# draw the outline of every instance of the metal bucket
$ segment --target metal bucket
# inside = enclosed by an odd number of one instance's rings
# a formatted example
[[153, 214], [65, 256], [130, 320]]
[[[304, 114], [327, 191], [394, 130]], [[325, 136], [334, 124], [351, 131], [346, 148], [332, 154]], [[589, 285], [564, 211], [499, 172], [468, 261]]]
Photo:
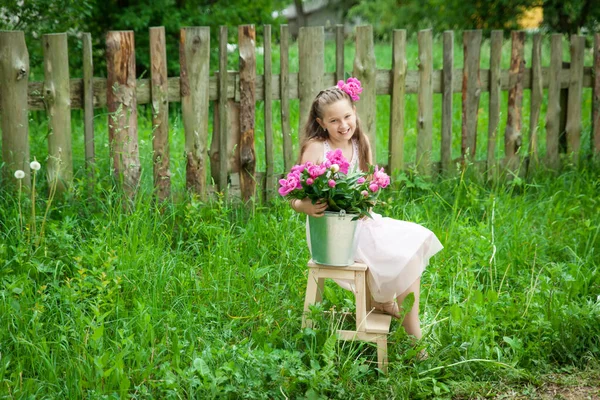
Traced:
[[311, 256], [314, 262], [325, 265], [334, 266], [346, 266], [353, 265], [357, 239], [356, 230], [359, 220], [351, 221], [357, 215], [351, 214], [346, 214], [343, 210], [339, 212], [330, 212], [326, 211], [323, 217], [313, 217], [309, 216], [309, 224]]

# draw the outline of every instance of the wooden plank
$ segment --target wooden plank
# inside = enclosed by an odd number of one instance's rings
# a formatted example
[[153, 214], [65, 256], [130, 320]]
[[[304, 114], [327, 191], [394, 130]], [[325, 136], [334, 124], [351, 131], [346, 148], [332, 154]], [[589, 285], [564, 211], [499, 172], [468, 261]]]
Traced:
[[133, 199], [139, 185], [140, 171], [137, 124], [137, 110], [134, 31], [108, 31], [106, 39], [107, 77], [107, 101], [108, 111], [109, 141], [113, 162], [113, 167], [116, 181], [121, 185], [123, 190], [129, 197]]
[[207, 194], [207, 152], [208, 134], [209, 102], [208, 85], [210, 72], [209, 68], [210, 52], [210, 27], [189, 27], [180, 29], [180, 69], [182, 110], [182, 116], [184, 127], [185, 137], [186, 173], [186, 189], [199, 195], [201, 199], [205, 199]]
[[567, 139], [567, 147], [568, 153], [572, 155], [574, 162], [578, 163], [581, 143], [582, 119], [582, 87], [585, 43], [585, 37], [578, 35], [572, 35], [570, 47], [571, 59], [571, 77], [569, 86], [566, 129]]
[[501, 90], [501, 60], [502, 54], [503, 30], [493, 30], [491, 34], [490, 54], [489, 89], [490, 94], [489, 99], [488, 134], [487, 157], [487, 162], [488, 180], [494, 180], [497, 176], [497, 163], [496, 150], [500, 116]]
[[538, 162], [538, 132], [540, 111], [543, 99], [543, 89], [541, 57], [541, 49], [542, 33], [536, 33], [533, 37], [531, 78], [532, 84], [530, 103], [530, 119], [529, 130], [530, 134], [529, 141], [529, 162], [527, 168], [528, 172], [535, 168]]
[[462, 130], [461, 153], [463, 158], [468, 157], [474, 159], [476, 148], [478, 110], [481, 90], [479, 77], [480, 69], [480, 52], [482, 36], [481, 30], [464, 31], [463, 37], [464, 53], [464, 63], [462, 87]]
[[546, 161], [548, 168], [552, 169], [556, 171], [560, 168], [559, 151], [560, 115], [560, 94], [561, 84], [559, 76], [562, 66], [562, 34], [553, 34], [551, 37], [549, 82], [546, 118]]
[[29, 166], [30, 158], [28, 127], [28, 106], [27, 99], [28, 79], [30, 70], [29, 61], [29, 56], [25, 41], [24, 32], [20, 31], [0, 31], [0, 108], [2, 112], [0, 120], [2, 132], [2, 160], [4, 164], [2, 176], [6, 182], [16, 183], [14, 174], [17, 169], [25, 172], [25, 176], [22, 180], [23, 185], [29, 187], [31, 183]]
[[[230, 142], [229, 137], [229, 132], [227, 123], [229, 110], [228, 107], [228, 86], [229, 76], [227, 72], [227, 50], [228, 30], [227, 26], [221, 26], [219, 40], [219, 72], [218, 76], [219, 82], [219, 88], [218, 111], [218, 122], [223, 121], [217, 129], [216, 125], [212, 126], [218, 134], [219, 141], [218, 152], [219, 157], [218, 170], [218, 190], [226, 194], [228, 182], [228, 163], [227, 156]], [[238, 141], [230, 141], [238, 146]]]
[[356, 28], [356, 49], [353, 70], [353, 75], [361, 82], [363, 90], [360, 96], [360, 101], [356, 103], [357, 114], [360, 118], [362, 131], [366, 134], [370, 142], [373, 163], [377, 165], [376, 114], [376, 64], [373, 39], [373, 30], [370, 24], [365, 26], [360, 26]]
[[299, 66], [298, 87], [299, 109], [299, 136], [301, 140], [304, 136], [304, 126], [308, 119], [310, 108], [315, 97], [324, 87], [323, 81], [324, 67], [324, 31], [323, 27], [301, 27], [299, 31], [298, 41], [299, 53]]
[[393, 30], [393, 37], [392, 66], [392, 92], [390, 106], [390, 132], [389, 143], [388, 166], [390, 173], [396, 174], [403, 170], [404, 166], [404, 133], [405, 111], [405, 82], [407, 69], [406, 48], [406, 30]]
[[453, 111], [453, 93], [452, 89], [453, 85], [454, 48], [454, 31], [445, 31], [443, 35], [443, 85], [442, 108], [442, 122], [441, 145], [441, 159], [442, 171], [446, 172], [450, 171], [452, 155], [452, 133]]
[[[28, 106], [30, 110], [44, 110], [42, 90], [43, 82], [30, 82], [28, 86]], [[392, 89], [392, 70], [377, 70], [376, 77], [376, 95], [391, 95]], [[106, 78], [93, 78], [93, 84], [94, 108], [106, 107]], [[71, 109], [83, 109], [83, 80], [75, 77], [71, 82]], [[150, 104], [150, 79], [138, 79], [136, 85], [137, 104]], [[227, 99], [235, 99], [239, 94], [239, 73], [235, 71], [228, 71]], [[418, 93], [419, 71], [415, 70], [409, 70], [406, 75], [405, 86], [405, 94], [414, 94]], [[172, 103], [181, 101], [179, 77], [169, 77], [168, 82], [168, 101]], [[299, 99], [299, 73], [289, 73], [289, 99]], [[453, 93], [462, 93], [463, 77], [463, 69], [453, 69]], [[443, 93], [443, 70], [434, 70], [432, 82], [434, 93]], [[218, 101], [218, 79], [215, 75], [209, 78], [209, 100]], [[482, 93], [490, 90], [489, 69], [480, 69], [480, 89]], [[272, 82], [273, 100], [281, 100], [280, 75], [273, 75]], [[591, 88], [593, 80], [592, 67], [584, 67], [583, 88]], [[514, 85], [509, 82], [509, 70], [502, 70], [500, 74], [501, 87], [503, 91], [508, 90]], [[558, 75], [560, 86], [564, 88], [569, 88], [569, 68], [565, 67]], [[264, 100], [263, 95], [264, 79], [260, 74], [256, 79], [256, 101]], [[336, 72], [322, 74], [323, 86], [336, 84]], [[531, 89], [531, 68], [524, 68], [523, 89]], [[542, 67], [543, 89], [549, 88], [550, 67]]]
[[271, 47], [271, 25], [264, 25], [264, 78], [265, 82], [264, 89], [264, 112], [265, 152], [265, 170], [266, 174], [265, 191], [265, 200], [269, 201], [276, 196], [274, 176], [274, 165], [272, 119], [272, 70]]
[[524, 57], [524, 47], [525, 31], [512, 31], [511, 36], [512, 45], [511, 52], [510, 75], [510, 81], [514, 83], [509, 92], [507, 115], [507, 122], [504, 135], [505, 147], [506, 167], [511, 170], [516, 170], [519, 165], [519, 157], [518, 152], [522, 143], [522, 107], [524, 66], [525, 62]]
[[591, 135], [592, 145], [591, 147], [596, 155], [600, 154], [600, 33], [596, 33], [594, 36], [594, 47], [593, 54], [594, 60], [593, 69], [594, 81], [593, 85], [592, 116], [592, 131]]
[[280, 30], [280, 80], [279, 84], [280, 88], [279, 96], [281, 100], [281, 121], [283, 140], [284, 166], [285, 171], [290, 171], [294, 163], [293, 149], [292, 142], [290, 122], [290, 96], [289, 57], [289, 30], [288, 25], [281, 25]]
[[418, 106], [417, 143], [416, 155], [417, 169], [420, 173], [427, 175], [431, 175], [431, 165], [433, 117], [433, 93], [432, 82], [433, 60], [433, 42], [431, 29], [418, 31], [419, 62], [420, 82], [420, 89], [418, 95]]
[[167, 64], [165, 31], [164, 27], [150, 27], [149, 32], [150, 58], [151, 90], [152, 101], [153, 151], [153, 169], [154, 187], [157, 197], [161, 202], [170, 196], [171, 186], [170, 176], [169, 125], [168, 121], [169, 111], [167, 77]]
[[256, 38], [254, 25], [243, 25], [238, 27], [239, 64], [240, 78], [240, 127], [241, 131], [240, 146], [240, 184], [243, 201], [247, 201], [254, 197], [256, 186], [255, 174], [256, 164], [256, 159], [254, 142], [255, 130], [255, 95], [256, 65], [255, 44]]
[[43, 34], [42, 43], [44, 59], [44, 98], [48, 120], [48, 151], [47, 174], [50, 192], [63, 193], [72, 182], [73, 172], [71, 130], [70, 87], [67, 36], [65, 32], [55, 34]]
[[337, 24], [336, 27], [336, 81], [345, 80], [344, 59], [344, 52], [345, 48], [344, 41], [344, 24]]
[[90, 182], [90, 187], [93, 187], [94, 170], [92, 166], [95, 164], [94, 129], [94, 116], [93, 65], [93, 58], [91, 37], [91, 33], [83, 33], [82, 37], [83, 57], [83, 81], [82, 102], [84, 113], [84, 137], [85, 165], [88, 172], [88, 176], [92, 182]]
[[[228, 186], [228, 173], [239, 173], [239, 148], [240, 136], [240, 107], [238, 103], [230, 99], [226, 99], [226, 103], [227, 111], [226, 115], [227, 119], [224, 127], [222, 128], [226, 135], [227, 142], [227, 146], [225, 150], [225, 166], [223, 170], [225, 170], [225, 188], [232, 194]], [[211, 175], [214, 181], [218, 182], [221, 169], [220, 163], [221, 161], [220, 134], [222, 133], [220, 119], [222, 118], [220, 109], [221, 107], [220, 102], [214, 103], [213, 114], [213, 133], [210, 150]]]

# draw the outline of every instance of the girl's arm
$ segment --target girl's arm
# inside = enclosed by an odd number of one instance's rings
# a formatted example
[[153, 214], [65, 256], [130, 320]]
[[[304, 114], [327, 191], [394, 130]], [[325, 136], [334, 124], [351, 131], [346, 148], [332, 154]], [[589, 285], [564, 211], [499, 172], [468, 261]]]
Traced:
[[[328, 206], [326, 202], [318, 202], [313, 205], [311, 200], [307, 198], [301, 199], [303, 200], [296, 199], [290, 200], [290, 205], [294, 211], [306, 214], [315, 217], [320, 217], [324, 215], [324, 212]], [[301, 159], [301, 163], [305, 163], [309, 161], [315, 164], [320, 164], [323, 153], [323, 142], [314, 140], [308, 144], [303, 153]]]

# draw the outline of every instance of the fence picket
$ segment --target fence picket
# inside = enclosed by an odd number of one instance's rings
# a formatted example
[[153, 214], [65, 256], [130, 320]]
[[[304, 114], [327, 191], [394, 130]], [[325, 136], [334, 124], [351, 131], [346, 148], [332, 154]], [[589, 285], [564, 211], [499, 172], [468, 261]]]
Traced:
[[344, 25], [339, 23], [336, 27], [336, 81], [343, 80], [345, 79], [344, 54], [344, 48], [345, 50], [344, 41]]
[[273, 140], [272, 121], [272, 71], [271, 48], [271, 25], [265, 25], [264, 30], [264, 116], [265, 152], [266, 173], [265, 174], [265, 197], [267, 201], [271, 200], [275, 195], [274, 170]]
[[418, 31], [419, 63], [420, 81], [418, 97], [419, 111], [418, 109], [417, 140], [416, 158], [417, 170], [421, 173], [427, 175], [431, 174], [432, 131], [433, 123], [433, 91], [432, 82], [433, 60], [433, 42], [431, 29]]
[[[94, 170], [92, 166], [95, 164], [94, 131], [94, 106], [93, 67], [93, 61], [91, 33], [83, 33], [82, 37], [83, 57], [83, 90], [82, 95], [83, 99], [82, 103], [84, 112], [84, 136], [85, 158], [85, 164], [88, 171], [88, 177], [93, 181], [94, 175]], [[93, 182], [90, 182], [90, 187], [93, 187]]]
[[42, 43], [44, 59], [44, 100], [46, 107], [46, 114], [48, 118], [48, 152], [47, 173], [50, 191], [54, 186], [57, 193], [64, 192], [71, 183], [73, 175], [71, 132], [70, 86], [67, 36], [65, 32], [56, 34], [43, 34]]
[[464, 62], [462, 88], [462, 130], [461, 155], [463, 158], [468, 157], [472, 159], [475, 155], [477, 134], [477, 120], [481, 89], [480, 88], [481, 84], [479, 76], [480, 68], [480, 51], [482, 38], [482, 34], [481, 30], [472, 30], [463, 32]]
[[131, 198], [135, 195], [139, 185], [140, 173], [140, 167], [137, 124], [137, 107], [135, 61], [134, 31], [108, 31], [106, 39], [107, 76], [107, 94], [109, 137], [109, 146], [112, 154], [115, 179], [121, 184], [125, 193]]
[[169, 131], [168, 114], [169, 106], [168, 101], [166, 43], [164, 27], [151, 27], [149, 30], [151, 89], [152, 104], [153, 148], [153, 172], [154, 186], [158, 200], [164, 200], [170, 196], [170, 190], [171, 186], [170, 179], [169, 163], [170, 159], [169, 154]]
[[4, 181], [15, 182], [13, 173], [17, 170], [23, 170], [26, 174], [22, 181], [24, 186], [31, 186], [29, 165], [30, 157], [28, 127], [28, 82], [30, 69], [29, 62], [29, 56], [25, 42], [24, 31], [0, 31], [0, 83], [0, 107], [2, 114], [0, 119], [2, 131], [2, 160], [5, 164], [3, 173]]
[[256, 187], [255, 171], [256, 163], [255, 147], [254, 143], [255, 133], [255, 118], [256, 64], [255, 45], [256, 37], [254, 25], [243, 25], [238, 27], [239, 64], [240, 74], [240, 126], [241, 130], [240, 147], [240, 188], [243, 201], [249, 201], [254, 195]]
[[[239, 142], [239, 129], [235, 131], [228, 130], [228, 115], [230, 111], [228, 101], [228, 87], [229, 75], [227, 69], [227, 51], [228, 29], [226, 26], [221, 26], [219, 34], [219, 61], [218, 84], [218, 102], [215, 108], [215, 119], [213, 123], [213, 143], [217, 144], [214, 138], [218, 138], [218, 159], [217, 180], [219, 192], [226, 193], [228, 182], [228, 150], [231, 142], [237, 146]], [[229, 136], [228, 132], [238, 133], [235, 142], [229, 140]], [[236, 156], [236, 166], [239, 158]], [[238, 117], [238, 125], [239, 123], [239, 115]], [[239, 164], [237, 170], [239, 172]]]
[[542, 35], [538, 33], [533, 36], [532, 60], [531, 77], [532, 86], [530, 100], [530, 113], [529, 136], [529, 157], [528, 172], [532, 170], [538, 162], [538, 131], [539, 119], [543, 97], [543, 83], [541, 59], [541, 45]]
[[454, 54], [454, 31], [445, 31], [443, 35], [443, 80], [442, 113], [441, 151], [441, 168], [443, 172], [448, 172], [450, 168], [452, 147], [453, 95], [453, 76]]
[[353, 75], [362, 82], [363, 91], [360, 96], [360, 101], [356, 103], [357, 112], [360, 117], [362, 130], [368, 136], [370, 143], [373, 163], [377, 163], [376, 118], [376, 64], [373, 39], [373, 30], [371, 25], [361, 26], [356, 28], [356, 50], [354, 62]]
[[395, 174], [400, 172], [404, 167], [404, 132], [405, 110], [405, 82], [407, 69], [406, 50], [406, 30], [394, 30], [393, 35], [392, 70], [392, 90], [390, 106], [390, 127], [388, 168], [391, 173]]
[[591, 147], [596, 155], [600, 153], [600, 33], [596, 33], [594, 36], [594, 47], [593, 51], [594, 57], [593, 71], [592, 74], [594, 78], [592, 86], [593, 87], [592, 112], [592, 127], [591, 140], [592, 142]]
[[524, 60], [524, 43], [525, 33], [522, 31], [513, 31], [511, 34], [512, 47], [511, 48], [511, 59], [509, 80], [511, 87], [509, 94], [507, 114], [507, 122], [504, 135], [505, 147], [505, 157], [506, 167], [510, 170], [514, 171], [518, 167], [519, 161], [519, 157], [518, 152], [522, 143], [522, 100], [523, 96]]
[[290, 104], [289, 100], [290, 96], [289, 81], [289, 29], [288, 25], [281, 25], [280, 30], [280, 87], [281, 123], [283, 139], [284, 171], [290, 171], [294, 163], [294, 159], [290, 123]]
[[560, 117], [560, 93], [561, 87], [560, 74], [562, 66], [562, 34], [553, 34], [551, 37], [551, 47], [548, 94], [546, 118], [546, 161], [549, 168], [556, 171], [560, 168], [559, 151]]
[[324, 31], [323, 27], [300, 27], [298, 39], [299, 55], [298, 96], [299, 98], [299, 138], [303, 139], [304, 134], [303, 129], [308, 117], [311, 105], [318, 92], [323, 89], [324, 61]]
[[566, 128], [567, 140], [567, 149], [568, 153], [572, 154], [574, 162], [578, 162], [579, 156], [582, 126], [581, 120], [582, 114], [582, 88], [584, 61], [585, 37], [577, 35], [572, 35], [570, 47], [571, 58], [570, 73], [570, 81], [568, 89], [568, 99]]
[[487, 174], [488, 180], [496, 180], [498, 171], [497, 164], [496, 150], [498, 139], [498, 135], [500, 115], [501, 89], [501, 63], [503, 36], [503, 30], [495, 30], [491, 32], [490, 57], [489, 96], [488, 125], [487, 162]]
[[208, 92], [210, 49], [210, 29], [206, 27], [189, 27], [180, 29], [180, 64], [182, 115], [185, 133], [186, 177], [186, 188], [191, 191], [200, 195], [202, 199], [206, 199], [207, 191], [207, 158], [209, 99]]

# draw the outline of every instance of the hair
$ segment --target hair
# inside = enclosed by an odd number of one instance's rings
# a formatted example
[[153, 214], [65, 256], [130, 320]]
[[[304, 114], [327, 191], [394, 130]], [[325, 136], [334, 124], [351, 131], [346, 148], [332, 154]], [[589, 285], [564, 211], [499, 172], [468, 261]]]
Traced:
[[[307, 121], [304, 128], [304, 134], [301, 143], [299, 162], [300, 164], [304, 152], [309, 143], [314, 140], [325, 141], [329, 136], [328, 132], [321, 127], [316, 118], [323, 119], [324, 108], [327, 106], [344, 99], [348, 101], [354, 107], [354, 103], [348, 94], [343, 91], [336, 86], [333, 86], [319, 92], [312, 103]], [[358, 115], [356, 115], [356, 127], [351, 139], [356, 139], [358, 143], [358, 149], [360, 164], [359, 166], [361, 170], [366, 172], [369, 168], [370, 156], [370, 151], [367, 139], [361, 128], [361, 124]]]

